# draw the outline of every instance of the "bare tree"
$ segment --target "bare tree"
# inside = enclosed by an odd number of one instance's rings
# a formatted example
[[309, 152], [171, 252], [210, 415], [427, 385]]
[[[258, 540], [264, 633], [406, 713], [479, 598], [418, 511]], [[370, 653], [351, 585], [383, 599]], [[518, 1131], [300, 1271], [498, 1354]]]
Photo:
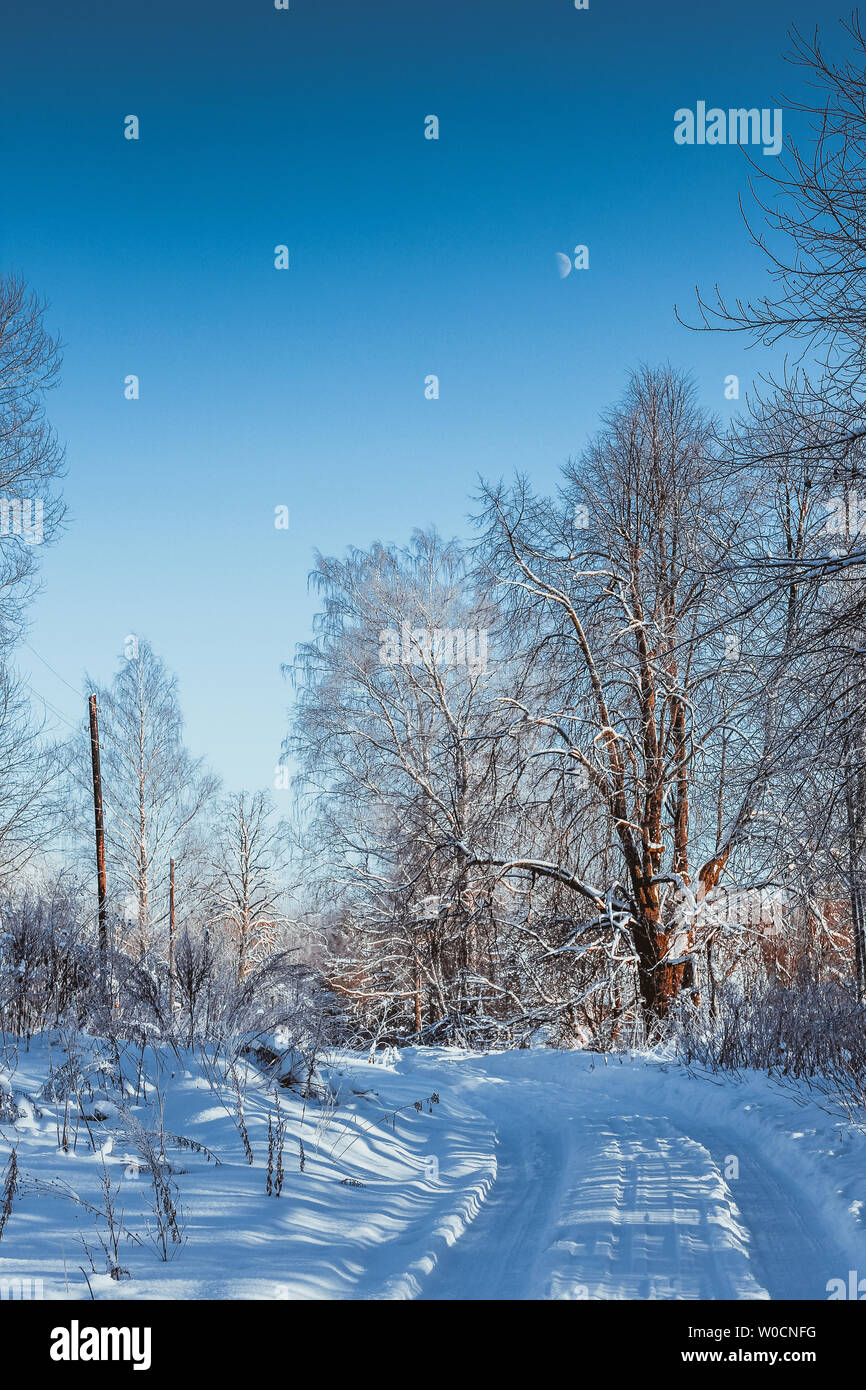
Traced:
[[277, 949], [281, 933], [288, 920], [282, 908], [287, 886], [284, 879], [288, 848], [286, 827], [277, 818], [266, 794], [241, 792], [225, 800], [220, 808], [213, 873], [211, 920], [222, 928], [231, 941], [236, 955], [238, 983], [243, 982], [251, 970]]
[[45, 305], [28, 289], [21, 277], [0, 275], [0, 649], [5, 649], [20, 631], [24, 604], [33, 592], [40, 548], [57, 534], [65, 509], [54, 489], [63, 467], [63, 450], [45, 416], [44, 395], [56, 384], [60, 366], [60, 347], [44, 328]]
[[[168, 860], [173, 854], [181, 865], [196, 850], [194, 835], [203, 812], [215, 796], [217, 781], [185, 748], [182, 741], [183, 722], [177, 694], [177, 684], [146, 640], [138, 639], [134, 656], [125, 657], [110, 687], [100, 687], [88, 678], [88, 687], [96, 691], [99, 709], [102, 769], [106, 814], [106, 846], [109, 865], [109, 885], [117, 901], [125, 893], [134, 901], [136, 948], [143, 954], [150, 944], [151, 927], [165, 918], [164, 909], [154, 914], [152, 898], [165, 895], [168, 885]], [[71, 764], [82, 803], [88, 804], [89, 733], [71, 747]]]
[[61, 774], [62, 764], [57, 750], [43, 741], [42, 728], [34, 724], [26, 694], [14, 673], [7, 665], [0, 663], [0, 881], [5, 881], [19, 874], [51, 837], [56, 821], [56, 799], [53, 794]]
[[[696, 985], [691, 947], [697, 918], [751, 824], [768, 781], [775, 743], [770, 711], [761, 712], [761, 682], [742, 672], [750, 687], [748, 703], [729, 655], [727, 565], [749, 506], [724, 459], [714, 451], [712, 424], [700, 415], [689, 385], [670, 370], [642, 370], [634, 376], [625, 399], [579, 462], [568, 467], [562, 502], [533, 498], [525, 484], [487, 489], [486, 555], [530, 641], [530, 662], [550, 661], [557, 670], [544, 706], [512, 701], [521, 718], [548, 731], [550, 764], [582, 774], [592, 791], [619, 861], [612, 881], [599, 882], [573, 859], [542, 863], [530, 854], [512, 855], [500, 865], [501, 873], [552, 877], [586, 899], [609, 929], [612, 968], [636, 967], [640, 993], [649, 1018], [665, 1015], [684, 985]], [[726, 803], [716, 811], [722, 780]], [[728, 773], [718, 774], [726, 749]]]
[[[772, 606], [787, 592], [789, 605], [805, 593], [815, 618], [810, 628], [799, 623], [797, 661], [790, 661], [789, 679], [796, 681], [804, 647], [812, 651], [811, 692], [799, 747], [800, 761], [808, 763], [810, 749], [824, 764], [812, 764], [812, 775], [826, 784], [826, 765], [834, 768], [829, 802], [844, 806], [841, 831], [847, 860], [847, 887], [860, 993], [866, 999], [866, 784], [863, 769], [866, 752], [866, 496], [866, 266], [862, 255], [866, 199], [866, 38], [857, 11], [840, 28], [847, 55], [832, 57], [817, 31], [811, 39], [793, 28], [788, 59], [806, 78], [806, 95], [787, 101], [789, 108], [805, 118], [806, 138], [787, 142], [786, 156], [772, 168], [755, 166], [750, 186], [758, 212], [745, 218], [752, 241], [765, 255], [773, 287], [766, 295], [730, 301], [716, 288], [712, 299], [698, 293], [699, 329], [744, 334], [759, 343], [794, 342], [798, 348], [798, 369], [763, 384], [752, 404], [752, 417], [734, 433], [734, 447], [743, 467], [762, 470], [770, 489], [789, 489], [793, 474], [800, 476], [799, 520], [777, 552], [762, 554], [756, 603]], [[815, 511], [821, 497], [835, 506], [835, 526]], [[823, 728], [823, 745], [811, 736], [817, 725]], [[829, 822], [823, 832], [835, 839]]]
[[503, 951], [498, 914], [482, 874], [467, 877], [470, 860], [495, 851], [503, 824], [522, 813], [515, 791], [521, 757], [499, 702], [507, 692], [502, 670], [506, 636], [497, 629], [499, 614], [458, 545], [417, 532], [410, 546], [354, 551], [346, 561], [320, 557], [313, 579], [325, 599], [317, 640], [301, 649], [296, 673], [302, 686], [291, 749], [296, 754], [311, 805], [309, 818], [324, 891], [344, 909], [343, 957], [332, 974], [335, 985], [361, 1012], [378, 1013], [383, 1027], [408, 1018], [415, 1032], [432, 1028], [438, 1037], [463, 1036], [470, 1015], [473, 1029], [482, 1029], [485, 1003], [502, 994]]
[[11, 665], [12, 646], [21, 632], [27, 602], [34, 592], [41, 546], [53, 540], [59, 529], [65, 509], [55, 487], [63, 468], [63, 450], [45, 416], [44, 396], [56, 382], [60, 364], [59, 345], [44, 328], [45, 307], [18, 276], [0, 276], [0, 877], [19, 871], [48, 833], [48, 795], [57, 770], [56, 760], [41, 738], [41, 730], [32, 723], [24, 687]]
[[786, 141], [786, 153], [777, 161], [751, 162], [756, 175], [749, 184], [759, 214], [755, 222], [743, 213], [752, 241], [766, 255], [775, 290], [766, 295], [730, 303], [717, 287], [712, 301], [698, 294], [701, 329], [743, 333], [764, 344], [790, 339], [798, 340], [822, 372], [818, 399], [834, 404], [836, 429], [826, 435], [823, 447], [864, 434], [863, 413], [866, 384], [866, 266], [861, 253], [866, 194], [862, 173], [866, 159], [866, 38], [857, 12], [840, 25], [853, 53], [840, 61], [828, 55], [817, 31], [811, 40], [792, 28], [788, 61], [807, 75], [807, 97], [786, 99], [787, 108], [803, 116], [810, 133], [804, 142]]

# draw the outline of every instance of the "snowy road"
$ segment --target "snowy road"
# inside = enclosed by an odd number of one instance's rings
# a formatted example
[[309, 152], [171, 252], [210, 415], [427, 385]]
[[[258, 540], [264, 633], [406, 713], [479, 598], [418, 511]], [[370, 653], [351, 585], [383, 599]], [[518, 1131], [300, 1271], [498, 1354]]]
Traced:
[[[571, 1087], [538, 1078], [520, 1079], [521, 1056], [465, 1060], [453, 1065], [467, 1091], [494, 1128], [497, 1179], [475, 1222], [439, 1258], [419, 1296], [430, 1299], [826, 1299], [826, 1281], [847, 1269], [852, 1247], [838, 1244], [813, 1194], [750, 1141], [741, 1122], [707, 1119], [715, 1087], [709, 1082], [709, 1106], [689, 1106], [680, 1078], [657, 1072], [642, 1075], [615, 1065], [579, 1071]], [[866, 1250], [859, 1238], [861, 1269]]]
[[[8, 1052], [0, 1083], [26, 1097], [17, 1120], [0, 1124], [0, 1147], [16, 1145], [23, 1183], [0, 1248], [0, 1282], [41, 1279], [46, 1297], [77, 1299], [422, 1299], [435, 1300], [614, 1299], [827, 1299], [830, 1280], [866, 1279], [866, 1134], [815, 1091], [762, 1076], [695, 1076], [654, 1055], [609, 1060], [590, 1054], [542, 1049], [483, 1055], [414, 1047], [374, 1060], [347, 1053], [329, 1060], [337, 1104], [323, 1109], [285, 1089], [279, 1099], [285, 1139], [281, 1195], [268, 1195], [268, 1127], [275, 1119], [273, 1091], [254, 1066], [245, 1071], [244, 1114], [250, 1149], [241, 1142], [234, 1091], [218, 1084], [196, 1054], [152, 1056], [146, 1098], [137, 1088], [139, 1053], [125, 1058], [125, 1108], [140, 1126], [166, 1125], [184, 1240], [164, 1261], [152, 1241], [153, 1206], [148, 1177], [129, 1158], [133, 1142], [118, 1105], [101, 1104], [65, 1151], [57, 1146], [64, 1107], [44, 1101], [43, 1084], [60, 1041], [51, 1037]], [[124, 1211], [123, 1278], [100, 1271], [105, 1174], [109, 1173]]]

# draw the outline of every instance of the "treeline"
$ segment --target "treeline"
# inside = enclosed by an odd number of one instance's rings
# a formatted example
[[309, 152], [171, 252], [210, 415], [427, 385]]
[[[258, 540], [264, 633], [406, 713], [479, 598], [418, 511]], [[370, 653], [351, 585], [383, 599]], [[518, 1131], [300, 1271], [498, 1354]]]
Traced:
[[[87, 681], [99, 704], [110, 894], [110, 962], [96, 960], [89, 730], [51, 749], [34, 728], [11, 661], [35, 574], [35, 551], [22, 529], [0, 544], [0, 868], [8, 895], [0, 953], [0, 1022], [20, 1032], [61, 1022], [199, 1034], [290, 1025], [353, 1044], [410, 1041], [511, 1047], [535, 1041], [611, 1048], [660, 1038], [673, 1026], [696, 1055], [741, 1059], [745, 1033], [755, 1058], [793, 1053], [785, 1019], [805, 1039], [832, 1017], [835, 1038], [859, 1038], [866, 985], [866, 312], [863, 167], [866, 163], [866, 43], [856, 18], [843, 30], [849, 54], [836, 62], [794, 33], [794, 60], [806, 68], [816, 135], [758, 171], [756, 243], [770, 255], [774, 292], [753, 302], [698, 297], [696, 328], [799, 343], [803, 360], [779, 380], [767, 376], [729, 427], [708, 415], [687, 375], [668, 365], [639, 367], [583, 452], [564, 466], [555, 496], [538, 496], [528, 478], [480, 484], [470, 543], [416, 531], [407, 547], [378, 545], [316, 560], [313, 580], [322, 603], [314, 634], [290, 665], [298, 686], [285, 752], [297, 771], [292, 830], [261, 792], [228, 796], [185, 749], [176, 684], [147, 642], [135, 640], [109, 686]], [[39, 304], [17, 280], [0, 280], [0, 488], [41, 498], [45, 541], [60, 531], [62, 452], [42, 413], [59, 361]], [[44, 855], [59, 848], [63, 872], [49, 876]]]
[[538, 1039], [603, 1045], [658, 1035], [683, 1008], [717, 1017], [721, 993], [832, 986], [858, 1011], [866, 989], [866, 636], [864, 439], [866, 435], [866, 274], [862, 254], [866, 149], [866, 45], [857, 14], [842, 27], [843, 57], [792, 31], [790, 53], [808, 96], [795, 105], [812, 135], [756, 171], [753, 240], [768, 257], [773, 291], [753, 301], [698, 296], [695, 329], [796, 345], [799, 366], [762, 382], [730, 429], [705, 416], [687, 377], [669, 367], [639, 369], [581, 457], [565, 466], [556, 497], [538, 497], [528, 479], [482, 486], [475, 543], [465, 550], [420, 533], [406, 549], [379, 546], [316, 566], [324, 607], [317, 637], [300, 654], [301, 697], [292, 746], [303, 768], [312, 846], [336, 928], [330, 979], [366, 1036], [496, 1044]]
[[224, 794], [216, 778], [186, 751], [176, 683], [144, 638], [130, 642], [113, 681], [106, 687], [85, 678], [97, 701], [108, 887], [104, 932], [100, 934], [97, 909], [90, 726], [86, 718], [70, 738], [40, 754], [51, 770], [33, 798], [27, 868], [5, 876], [5, 899], [0, 905], [0, 1024], [18, 1035], [68, 1023], [91, 1031], [192, 1038], [297, 1026], [300, 1006], [307, 1012], [312, 989], [301, 910], [292, 896], [293, 835], [266, 792]]
[[[848, 732], [866, 720], [863, 692], [844, 656], [860, 643], [858, 568], [826, 575], [828, 498], [813, 486], [803, 506], [783, 469], [746, 464], [699, 408], [689, 382], [667, 368], [640, 371], [583, 456], [565, 468], [557, 497], [537, 497], [526, 480], [483, 489], [478, 544], [469, 551], [420, 532], [406, 550], [379, 547], [317, 564], [324, 609], [317, 637], [299, 655], [300, 701], [292, 748], [307, 787], [310, 846], [323, 865], [323, 886], [337, 910], [331, 981], [369, 1035], [492, 1045], [545, 1037], [560, 1043], [639, 1039], [681, 999], [710, 1004], [726, 977], [852, 979], [863, 838], [851, 839], [861, 765], [846, 756]], [[780, 584], [773, 573], [789, 542], [794, 509], [799, 529], [798, 571]], [[460, 634], [475, 656], [461, 660]]]
[[100, 943], [97, 921], [91, 740], [88, 718], [62, 742], [50, 739], [14, 663], [36, 586], [40, 555], [62, 533], [64, 451], [46, 417], [45, 402], [61, 367], [58, 344], [45, 327], [46, 307], [17, 276], [0, 277], [0, 1027], [24, 1034], [67, 1023], [97, 1031], [124, 1030], [193, 1036], [297, 1024], [301, 1002], [306, 1015], [311, 990], [305, 943], [292, 893], [294, 837], [265, 791], [225, 793], [214, 776], [186, 750], [177, 684], [145, 638], [128, 638], [114, 677], [107, 685], [86, 676], [81, 696], [95, 695], [98, 714], [108, 878], [107, 929]]

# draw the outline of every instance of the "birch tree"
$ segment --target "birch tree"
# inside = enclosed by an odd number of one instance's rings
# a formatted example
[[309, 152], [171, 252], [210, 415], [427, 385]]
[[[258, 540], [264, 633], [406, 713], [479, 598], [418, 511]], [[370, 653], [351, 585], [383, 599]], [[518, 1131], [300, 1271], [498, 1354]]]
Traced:
[[[164, 921], [164, 910], [154, 911], [154, 896], [162, 898], [168, 886], [168, 859], [174, 855], [181, 863], [194, 852], [194, 835], [217, 790], [217, 780], [205, 770], [203, 760], [191, 758], [182, 741], [183, 726], [176, 681], [144, 638], [137, 640], [133, 655], [124, 658], [110, 686], [102, 687], [87, 678], [88, 688], [97, 692], [105, 814], [105, 833], [110, 882], [116, 902], [126, 895], [132, 904], [135, 923], [135, 948], [143, 955], [151, 944], [152, 927]], [[79, 806], [86, 808], [89, 794], [89, 731], [85, 730], [72, 751], [72, 764], [79, 792]], [[81, 835], [88, 835], [86, 809], [79, 822]]]
[[[520, 718], [548, 732], [550, 764], [580, 772], [596, 795], [618, 863], [613, 881], [599, 882], [574, 861], [540, 862], [530, 854], [515, 854], [500, 863], [500, 872], [552, 877], [585, 899], [609, 928], [612, 959], [636, 968], [641, 999], [649, 1019], [665, 1015], [684, 986], [696, 986], [691, 946], [695, 921], [750, 826], [769, 779], [774, 749], [772, 722], [754, 706], [761, 686], [728, 659], [726, 564], [750, 509], [725, 460], [714, 451], [712, 423], [701, 416], [688, 383], [668, 369], [635, 373], [626, 396], [581, 459], [567, 468], [560, 501], [535, 498], [526, 484], [486, 489], [486, 552], [489, 564], [532, 646], [531, 661], [553, 661], [558, 671], [554, 700], [541, 706], [512, 701]], [[723, 746], [729, 758], [725, 800], [716, 830], [717, 763]], [[739, 686], [744, 679], [751, 687], [748, 702]]]
[[286, 827], [276, 818], [273, 807], [265, 793], [241, 792], [225, 800], [220, 807], [216, 840], [216, 854], [212, 862], [213, 875], [211, 921], [220, 927], [231, 941], [236, 958], [238, 983], [277, 948], [282, 929], [288, 920], [283, 907], [287, 886], [284, 878], [289, 848]]
[[59, 767], [31, 714], [26, 690], [14, 667], [14, 644], [21, 634], [27, 605], [35, 590], [42, 547], [57, 537], [65, 511], [57, 486], [63, 470], [63, 449], [45, 414], [45, 396], [57, 383], [61, 360], [59, 344], [45, 329], [45, 306], [18, 276], [0, 274], [0, 877], [18, 873], [49, 834], [49, 796]]
[[41, 548], [58, 534], [65, 510], [56, 488], [63, 469], [64, 451], [45, 414], [45, 395], [57, 384], [61, 363], [60, 346], [44, 326], [45, 306], [18, 276], [0, 275], [0, 655], [5, 656], [11, 643], [20, 633], [25, 605], [33, 593]]
[[469, 861], [495, 848], [503, 824], [522, 813], [516, 790], [521, 756], [498, 704], [505, 691], [497, 611], [458, 545], [418, 532], [410, 546], [356, 550], [345, 560], [320, 557], [313, 578], [325, 602], [316, 640], [301, 649], [295, 671], [301, 690], [290, 748], [298, 760], [324, 892], [342, 903], [349, 943], [332, 979], [345, 998], [360, 1010], [380, 1010], [382, 1019], [408, 1016], [416, 1033], [425, 1027], [438, 1037], [461, 1036], [469, 1018], [478, 1029], [487, 1004], [502, 990], [502, 945], [495, 906], [482, 873], [468, 874]]

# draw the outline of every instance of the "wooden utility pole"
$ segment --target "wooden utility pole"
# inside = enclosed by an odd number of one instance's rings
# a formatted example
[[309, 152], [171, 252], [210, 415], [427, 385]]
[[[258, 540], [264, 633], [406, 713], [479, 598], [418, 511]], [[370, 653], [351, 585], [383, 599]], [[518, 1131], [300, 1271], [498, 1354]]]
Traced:
[[107, 984], [108, 937], [107, 924], [107, 893], [104, 830], [104, 825], [96, 694], [91, 694], [89, 705], [96, 847], [98, 903], [98, 941], [101, 983], [104, 994]]
[[173, 856], [170, 860], [170, 902], [169, 925], [169, 976], [170, 998], [170, 1013], [173, 1020], [175, 1004], [175, 860]]

